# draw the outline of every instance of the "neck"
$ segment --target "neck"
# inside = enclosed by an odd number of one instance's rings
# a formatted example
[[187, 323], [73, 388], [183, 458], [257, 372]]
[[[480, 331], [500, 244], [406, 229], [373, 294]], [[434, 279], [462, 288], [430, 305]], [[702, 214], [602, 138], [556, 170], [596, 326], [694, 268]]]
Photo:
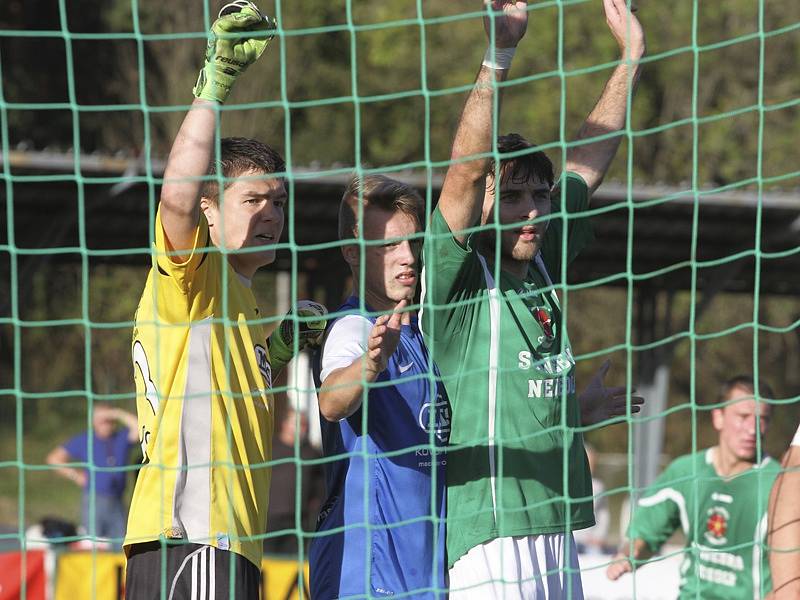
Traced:
[[393, 310], [397, 303], [383, 296], [378, 295], [368, 290], [361, 294], [357, 280], [358, 274], [354, 272], [353, 276], [354, 282], [354, 288], [353, 295], [360, 298], [363, 298], [366, 304], [372, 309], [376, 311], [389, 311]]
[[251, 281], [258, 268], [247, 266], [241, 262], [235, 254], [228, 254], [228, 261], [230, 265], [237, 274], [249, 281]]
[[721, 445], [719, 445], [713, 448], [712, 456], [713, 464], [718, 475], [725, 477], [731, 477], [754, 467], [755, 461], [745, 460], [740, 459], [731, 453], [725, 451]]
[[[519, 279], [523, 280], [526, 278], [530, 261], [525, 261], [517, 260], [509, 256], [503, 254], [500, 258], [500, 264], [501, 270]], [[494, 271], [495, 262], [496, 258], [493, 249], [484, 248], [483, 253], [487, 261], [490, 272]]]

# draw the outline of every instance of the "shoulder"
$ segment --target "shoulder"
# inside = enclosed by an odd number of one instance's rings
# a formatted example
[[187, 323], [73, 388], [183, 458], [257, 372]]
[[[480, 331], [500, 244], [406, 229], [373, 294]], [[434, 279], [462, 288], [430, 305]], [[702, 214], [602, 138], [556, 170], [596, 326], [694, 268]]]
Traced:
[[708, 454], [710, 448], [693, 453], [689, 453], [678, 457], [671, 461], [663, 472], [661, 477], [668, 477], [672, 479], [683, 477], [698, 471], [704, 469], [710, 458]]
[[125, 447], [135, 445], [135, 442], [130, 442], [130, 432], [126, 426], [121, 426], [115, 431], [113, 435], [114, 443], [121, 447]]
[[342, 341], [356, 339], [360, 340], [369, 334], [373, 324], [369, 319], [361, 315], [351, 314], [339, 318], [333, 321], [329, 327], [326, 337], [326, 347], [331, 340]]
[[588, 208], [589, 190], [587, 183], [581, 175], [572, 171], [567, 171], [562, 176], [553, 189], [551, 196], [552, 203], [557, 208], [561, 206], [563, 193], [569, 213]]
[[772, 457], [767, 454], [762, 461], [760, 466], [766, 472], [778, 474], [782, 469], [780, 462], [776, 460]]

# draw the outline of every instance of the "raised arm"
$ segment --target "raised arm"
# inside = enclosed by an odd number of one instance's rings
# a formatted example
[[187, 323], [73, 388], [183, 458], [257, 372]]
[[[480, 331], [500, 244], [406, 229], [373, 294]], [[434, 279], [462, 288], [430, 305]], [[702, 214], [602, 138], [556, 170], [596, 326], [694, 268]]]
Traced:
[[[625, 0], [603, 0], [607, 23], [620, 48], [621, 54], [620, 64], [616, 67], [608, 81], [600, 98], [579, 131], [577, 141], [589, 139], [622, 130], [626, 123], [626, 116], [629, 96], [633, 96], [641, 71], [640, 59], [645, 55], [645, 39], [643, 30], [636, 16], [629, 11]], [[622, 136], [618, 135], [602, 140], [572, 147], [568, 150], [566, 160], [566, 170], [578, 173], [587, 183], [590, 194], [598, 188], [603, 179], [620, 144]]]
[[[777, 478], [772, 489], [769, 505], [769, 522], [768, 533], [769, 559], [773, 585], [773, 593], [768, 600], [800, 599], [800, 444], [792, 443], [782, 462], [783, 471]], [[800, 442], [800, 427], [795, 439]]]
[[[500, 101], [501, 89], [495, 84], [506, 79], [515, 48], [525, 33], [527, 26], [527, 2], [495, 0], [486, 4], [494, 15], [484, 17], [484, 25], [490, 40], [490, 47], [477, 76], [475, 84], [467, 99], [456, 131], [451, 154], [451, 164], [445, 176], [439, 202], [439, 210], [458, 241], [463, 243], [466, 238], [463, 230], [474, 225], [479, 217], [485, 190], [485, 179], [489, 161], [487, 154], [491, 151], [495, 132], [493, 128], [493, 106]], [[494, 25], [494, 48], [491, 47], [491, 29]]]
[[172, 249], [178, 251], [192, 249], [199, 216], [200, 192], [213, 155], [218, 113], [216, 105], [224, 103], [237, 77], [262, 54], [273, 35], [274, 24], [264, 17], [253, 3], [239, 0], [223, 7], [210, 31], [204, 66], [193, 91], [196, 97], [180, 128], [172, 147], [165, 170], [160, 200], [161, 219], [166, 236]]
[[128, 430], [128, 439], [131, 444], [134, 444], [139, 441], [138, 428], [139, 428], [137, 416], [120, 408], [111, 409], [110, 414]]

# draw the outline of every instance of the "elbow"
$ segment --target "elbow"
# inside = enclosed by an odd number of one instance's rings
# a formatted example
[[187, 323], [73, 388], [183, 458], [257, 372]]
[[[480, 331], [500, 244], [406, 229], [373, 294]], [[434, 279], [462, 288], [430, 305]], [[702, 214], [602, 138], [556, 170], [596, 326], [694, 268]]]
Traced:
[[448, 166], [447, 176], [457, 180], [463, 184], [471, 186], [483, 185], [486, 177], [489, 164], [489, 159], [485, 157], [468, 158], [455, 150], [451, 154], [449, 168]]
[[180, 218], [195, 217], [198, 213], [198, 205], [196, 201], [191, 201], [191, 198], [187, 198], [185, 191], [176, 186], [165, 183], [160, 195], [159, 202], [162, 213], [168, 212], [175, 216]]
[[329, 422], [334, 423], [346, 418], [349, 416], [344, 408], [331, 397], [333, 395], [329, 392], [321, 392], [319, 395], [319, 407], [320, 413], [325, 420]]

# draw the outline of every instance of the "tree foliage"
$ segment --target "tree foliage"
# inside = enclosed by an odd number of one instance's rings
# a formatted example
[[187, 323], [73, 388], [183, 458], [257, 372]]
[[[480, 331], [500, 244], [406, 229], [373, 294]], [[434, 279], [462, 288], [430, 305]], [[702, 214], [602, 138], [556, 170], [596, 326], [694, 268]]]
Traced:
[[[281, 31], [262, 60], [240, 82], [227, 108], [222, 133], [258, 136], [285, 150], [293, 166], [395, 167], [447, 160], [454, 123], [486, 44], [479, 16], [482, 3], [466, 0], [439, 3], [310, 0], [303, 3], [278, 2], [261, 8], [278, 15]], [[793, 146], [800, 133], [797, 100], [800, 95], [800, 79], [789, 76], [800, 58], [800, 5], [792, 0], [707, 2], [680, 0], [667, 3], [645, 2], [638, 13], [648, 37], [648, 60], [632, 112], [630, 135], [612, 170], [612, 177], [637, 181], [721, 185], [796, 172]], [[74, 146], [88, 152], [139, 154], [149, 143], [152, 156], [165, 156], [187, 103], [202, 57], [206, 28], [219, 6], [192, 0], [64, 3], [66, 15], [55, 0], [9, 0], [0, 10], [2, 29], [54, 32], [54, 37], [1, 37], [4, 99], [16, 103], [73, 103], [81, 108], [9, 112], [11, 143]], [[551, 148], [556, 161], [594, 103], [619, 52], [605, 24], [599, 0], [531, 3], [529, 32], [518, 53], [506, 93], [501, 129], [518, 131]], [[111, 39], [88, 38], [85, 34], [113, 34]]]

